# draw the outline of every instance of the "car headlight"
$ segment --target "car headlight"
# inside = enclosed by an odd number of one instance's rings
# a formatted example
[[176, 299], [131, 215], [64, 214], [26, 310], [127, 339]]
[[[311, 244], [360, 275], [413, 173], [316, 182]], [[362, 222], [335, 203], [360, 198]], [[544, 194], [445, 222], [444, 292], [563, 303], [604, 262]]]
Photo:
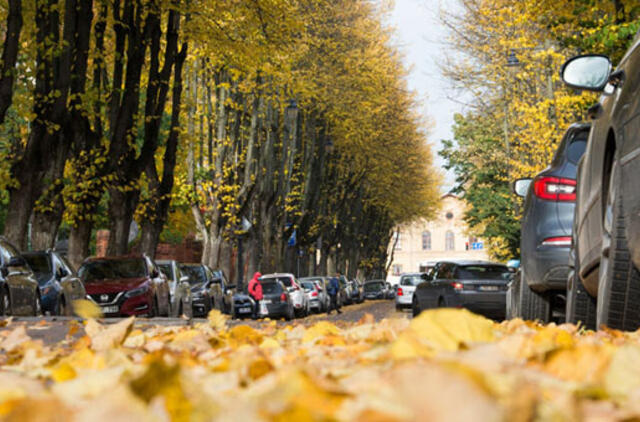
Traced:
[[125, 297], [129, 298], [132, 297], [141, 295], [146, 293], [149, 291], [149, 287], [150, 286], [146, 285], [142, 287], [141, 287], [128, 291], [125, 293]]

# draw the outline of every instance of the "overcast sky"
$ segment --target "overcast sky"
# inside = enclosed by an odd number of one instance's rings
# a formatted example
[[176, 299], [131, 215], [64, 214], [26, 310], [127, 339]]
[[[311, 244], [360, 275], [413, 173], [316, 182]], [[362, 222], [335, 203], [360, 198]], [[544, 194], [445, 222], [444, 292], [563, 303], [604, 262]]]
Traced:
[[[446, 95], [451, 94], [449, 82], [441, 75], [438, 64], [445, 46], [443, 41], [446, 36], [446, 30], [439, 20], [439, 11], [442, 6], [451, 7], [455, 0], [395, 0], [395, 6], [389, 24], [396, 28], [396, 37], [395, 41], [405, 55], [405, 66], [411, 70], [408, 81], [409, 88], [416, 91], [421, 102], [421, 111], [432, 123], [432, 129], [429, 139], [433, 147], [433, 151], [437, 166], [442, 166], [442, 161], [437, 154], [442, 139], [452, 139], [451, 129], [454, 113], [463, 111], [463, 107], [459, 104], [448, 99]], [[451, 175], [447, 175], [447, 182], [443, 188], [451, 188], [454, 179]]]

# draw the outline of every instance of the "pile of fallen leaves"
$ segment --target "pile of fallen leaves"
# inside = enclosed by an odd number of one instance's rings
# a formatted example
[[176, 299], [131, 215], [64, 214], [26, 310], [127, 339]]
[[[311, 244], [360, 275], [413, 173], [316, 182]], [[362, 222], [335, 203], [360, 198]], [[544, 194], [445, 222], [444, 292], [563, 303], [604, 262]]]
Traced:
[[24, 326], [12, 321], [0, 334], [0, 417], [6, 420], [122, 421], [289, 420], [345, 420], [378, 421], [413, 420], [509, 421], [548, 420], [628, 420], [640, 417], [640, 334], [614, 331], [586, 332], [570, 325], [541, 325], [515, 320], [499, 324], [463, 310], [443, 309], [429, 311], [412, 320], [397, 318], [374, 322], [372, 317], [338, 327], [324, 320], [308, 327], [301, 325], [280, 327], [274, 322], [264, 322], [258, 330], [245, 325], [229, 327], [225, 318], [214, 310], [206, 323], [189, 326], [160, 326], [136, 324], [132, 318], [113, 324], [101, 324], [91, 318], [83, 323], [72, 323], [68, 337], [52, 347], [28, 336]]

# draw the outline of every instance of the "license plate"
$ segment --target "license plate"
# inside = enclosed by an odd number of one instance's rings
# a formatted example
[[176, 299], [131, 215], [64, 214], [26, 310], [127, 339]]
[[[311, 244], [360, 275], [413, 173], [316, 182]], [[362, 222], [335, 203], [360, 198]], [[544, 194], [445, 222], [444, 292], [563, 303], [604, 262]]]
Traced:
[[252, 309], [248, 307], [242, 307], [244, 308], [239, 308], [238, 311], [240, 313], [248, 313], [252, 312]]
[[480, 286], [479, 289], [481, 291], [496, 291], [498, 290], [498, 286]]
[[103, 314], [107, 314], [120, 312], [119, 311], [119, 307], [117, 306], [105, 306], [100, 308]]
[[262, 301], [262, 303], [267, 304], [271, 304], [272, 302], [272, 300], [266, 299]]

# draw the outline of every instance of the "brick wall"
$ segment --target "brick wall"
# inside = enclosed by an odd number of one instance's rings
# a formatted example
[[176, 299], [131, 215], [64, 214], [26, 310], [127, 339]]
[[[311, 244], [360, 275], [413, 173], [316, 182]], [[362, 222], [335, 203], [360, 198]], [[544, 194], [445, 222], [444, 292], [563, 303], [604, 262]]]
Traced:
[[[174, 259], [180, 262], [192, 263], [201, 262], [203, 249], [201, 241], [196, 240], [194, 236], [188, 236], [179, 244], [160, 243], [157, 247], [156, 252], [156, 259]], [[109, 230], [99, 230], [96, 234], [96, 257], [106, 256], [106, 254], [109, 238]], [[132, 252], [139, 252], [137, 245], [132, 248]]]

